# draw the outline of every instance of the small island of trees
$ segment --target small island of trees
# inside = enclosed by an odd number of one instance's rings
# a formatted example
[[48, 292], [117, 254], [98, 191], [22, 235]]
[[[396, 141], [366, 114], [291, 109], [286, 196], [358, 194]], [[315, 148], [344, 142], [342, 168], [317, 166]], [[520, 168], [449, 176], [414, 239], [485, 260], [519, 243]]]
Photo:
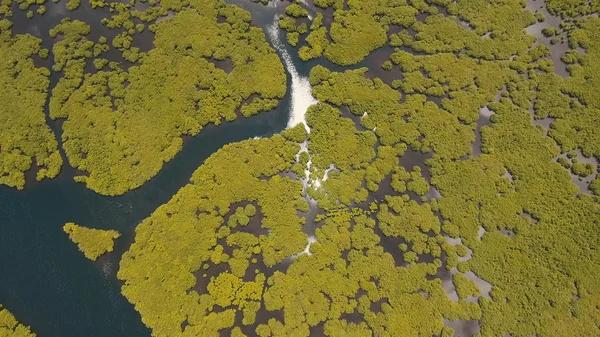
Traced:
[[[307, 109], [304, 122], [277, 134], [230, 144], [213, 153], [193, 174], [189, 183], [136, 227], [135, 240], [121, 258], [118, 276], [123, 293], [156, 337], [210, 336], [455, 336], [454, 324], [474, 324], [474, 337], [563, 337], [600, 335], [600, 279], [596, 272], [600, 266], [600, 182], [597, 159], [600, 155], [600, 22], [597, 2], [547, 0], [548, 13], [532, 12], [524, 1], [314, 0], [314, 7], [295, 0], [280, 7], [274, 22], [299, 58], [312, 68], [307, 76], [317, 103]], [[36, 65], [33, 59], [52, 57], [52, 71], [60, 77], [49, 98], [49, 118], [63, 121], [61, 144], [70, 165], [78, 170], [75, 179], [102, 195], [117, 196], [144, 184], [181, 150], [184, 136], [198, 134], [204, 127], [274, 109], [285, 95], [287, 78], [282, 61], [248, 11], [219, 0], [151, 1], [141, 10], [132, 3], [91, 2], [91, 7], [110, 7], [102, 24], [116, 32], [110, 39], [93, 35], [87, 22], [65, 19], [48, 32], [54, 42], [51, 51], [41, 48], [38, 38], [13, 34], [10, 21], [0, 20], [1, 54], [7, 61], [0, 71], [6, 103], [0, 110], [0, 183], [23, 189], [26, 173], [36, 162], [38, 179], [56, 177], [62, 164], [57, 142], [44, 119], [44, 103], [48, 95], [50, 70]], [[92, 261], [112, 249], [119, 232], [90, 229], [69, 223], [63, 229]], [[146, 52], [135, 45], [135, 37], [152, 33], [154, 45]], [[3, 309], [6, 330], [24, 329]], [[82, 3], [70, 0], [66, 7], [74, 11]], [[538, 36], [527, 34], [530, 27], [540, 28]], [[113, 51], [127, 62], [111, 61]], [[4, 2], [0, 16], [9, 11]]]
[[35, 333], [31, 332], [30, 328], [19, 323], [16, 319], [8, 310], [4, 308], [0, 304], [0, 336], [15, 337], [34, 337], [37, 335]]
[[63, 228], [64, 232], [68, 234], [71, 241], [77, 245], [80, 251], [84, 253], [85, 257], [93, 261], [102, 255], [108, 252], [112, 252], [114, 248], [114, 240], [120, 237], [120, 235], [117, 231], [111, 230], [102, 230], [83, 227], [73, 223], [66, 223]]

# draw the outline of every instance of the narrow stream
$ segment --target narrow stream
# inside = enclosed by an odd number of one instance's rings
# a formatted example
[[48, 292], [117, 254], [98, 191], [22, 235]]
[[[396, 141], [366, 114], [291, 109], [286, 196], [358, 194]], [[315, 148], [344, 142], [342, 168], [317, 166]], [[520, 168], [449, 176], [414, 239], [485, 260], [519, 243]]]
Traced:
[[[192, 174], [208, 157], [226, 144], [260, 136], [269, 136], [286, 128], [292, 104], [291, 95], [293, 81], [288, 73], [288, 93], [275, 110], [217, 126], [208, 125], [197, 136], [187, 139], [183, 148], [156, 176], [139, 188], [119, 197], [104, 197], [73, 181], [75, 170], [65, 163], [59, 176], [54, 179], [40, 182], [28, 181], [26, 189], [21, 191], [1, 185], [0, 190], [0, 282], [0, 303], [11, 311], [24, 324], [29, 326], [40, 336], [110, 336], [149, 337], [151, 332], [142, 322], [139, 314], [120, 292], [121, 285], [116, 276], [121, 255], [126, 251], [133, 240], [135, 226], [148, 216], [159, 206], [169, 201], [176, 192], [187, 183]], [[25, 13], [15, 8], [15, 33], [29, 33], [42, 38], [44, 48], [51, 48], [52, 44], [47, 32], [65, 16], [84, 20], [92, 26], [91, 39], [115, 34], [90, 17], [105, 17], [109, 9], [91, 9], [88, 1], [82, 1], [80, 9], [74, 12], [62, 11], [64, 4], [50, 4], [46, 15], [37, 17], [32, 21], [25, 18]], [[66, 221], [101, 229], [116, 229], [123, 234], [116, 242], [115, 251], [93, 263], [85, 258], [61, 229]], [[50, 126], [60, 139], [62, 122], [50, 121]], [[58, 75], [52, 74], [51, 87], [58, 83]], [[43, 61], [43, 66], [51, 67], [51, 59]], [[142, 44], [152, 44], [143, 38]]]
[[[121, 283], [115, 278], [120, 258], [133, 241], [135, 227], [158, 207], [167, 202], [182, 187], [187, 184], [191, 175], [208, 157], [226, 144], [256, 137], [266, 137], [301, 123], [310, 131], [306, 124], [305, 113], [308, 107], [318, 101], [312, 96], [308, 76], [310, 69], [319, 63], [334, 71], [369, 67], [368, 78], [381, 77], [388, 85], [394, 75], [381, 69], [381, 64], [388, 58], [391, 48], [387, 47], [376, 50], [366, 59], [355, 66], [343, 68], [323, 59], [302, 62], [295, 51], [285, 41], [285, 33], [277, 26], [278, 15], [284, 11], [287, 2], [275, 1], [266, 6], [245, 0], [227, 0], [250, 11], [253, 16], [253, 24], [263, 28], [268, 39], [285, 66], [288, 80], [287, 93], [276, 110], [217, 126], [211, 125], [204, 128], [199, 135], [186, 140], [183, 150], [152, 179], [139, 188], [119, 197], [104, 197], [73, 181], [75, 171], [65, 162], [60, 175], [56, 179], [39, 182], [28, 181], [28, 186], [23, 192], [0, 185], [0, 285], [0, 302], [25, 324], [30, 326], [41, 337], [61, 336], [108, 336], [149, 337], [150, 332], [141, 321], [139, 314], [120, 292]], [[74, 12], [64, 11], [64, 4], [50, 5], [45, 16], [36, 16], [33, 21], [25, 18], [25, 12], [15, 10], [15, 33], [30, 33], [43, 39], [43, 46], [50, 49], [53, 44], [46, 33], [65, 16], [86, 20], [92, 27], [91, 39], [97, 39], [101, 34], [110, 38], [116, 34], [97, 22], [89, 22], [91, 17], [103, 17], [109, 14], [107, 9], [92, 9], [87, 1], [82, 1], [81, 8]], [[85, 258], [62, 230], [64, 222], [72, 222], [95, 228], [119, 230], [123, 235], [116, 243], [115, 251], [94, 263]], [[541, 37], [541, 28], [556, 25], [555, 17], [550, 16], [542, 5], [542, 0], [528, 1], [528, 8], [533, 11], [540, 10], [546, 15], [547, 21], [528, 27], [527, 32], [538, 36], [540, 43], [548, 43], [549, 39]], [[316, 241], [314, 220], [319, 211], [314, 200], [308, 200], [311, 206], [304, 229], [309, 238], [305, 250], [298, 254], [310, 254], [310, 244]], [[447, 324], [466, 336], [480, 331], [478, 321], [448, 321]], [[412, 150], [400, 160], [406, 167], [421, 166], [427, 178], [429, 173], [424, 164], [426, 157]], [[560, 59], [566, 44], [560, 43], [551, 47], [557, 73], [567, 77], [566, 69]], [[451, 279], [454, 271], [444, 271], [434, 276], [443, 280], [444, 287], [451, 297], [454, 290]], [[473, 275], [466, 276], [477, 281], [485, 297], [492, 286]], [[144, 50], [151, 49], [152, 34], [148, 33], [140, 41]], [[489, 123], [489, 111], [482, 110], [478, 129]], [[50, 121], [50, 126], [59, 139], [62, 133], [59, 122]], [[477, 138], [472, 156], [480, 155], [480, 137]], [[51, 60], [41, 60], [42, 66], [51, 67]], [[430, 196], [439, 197], [439, 192], [432, 187]], [[55, 73], [51, 80], [52, 87], [59, 79]], [[310, 183], [306, 177], [303, 181], [306, 186]], [[306, 142], [302, 150], [308, 151]]]

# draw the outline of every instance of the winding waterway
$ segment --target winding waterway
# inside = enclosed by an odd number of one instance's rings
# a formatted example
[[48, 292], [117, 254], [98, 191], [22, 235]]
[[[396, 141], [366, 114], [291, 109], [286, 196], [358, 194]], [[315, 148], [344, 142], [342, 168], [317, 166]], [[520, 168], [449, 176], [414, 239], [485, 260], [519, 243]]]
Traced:
[[[23, 324], [31, 326], [34, 332], [44, 337], [93, 336], [103, 337], [110, 336], [150, 336], [150, 332], [141, 321], [140, 316], [120, 292], [121, 285], [116, 276], [121, 255], [126, 251], [133, 240], [135, 226], [162, 204], [166, 203], [178, 190], [186, 184], [194, 171], [213, 153], [226, 144], [259, 136], [269, 136], [287, 128], [294, 94], [292, 76], [288, 71], [288, 88], [286, 96], [276, 110], [216, 126], [210, 125], [204, 128], [199, 135], [187, 139], [182, 151], [171, 161], [165, 164], [158, 175], [139, 188], [119, 197], [104, 197], [73, 181], [75, 171], [66, 164], [57, 178], [40, 182], [28, 178], [26, 190], [21, 191], [1, 185], [0, 192], [0, 300]], [[94, 228], [119, 230], [123, 235], [116, 243], [115, 251], [94, 263], [85, 258], [62, 230], [64, 222], [73, 222]], [[45, 16], [35, 18], [33, 23], [25, 18], [25, 13], [15, 8], [15, 32], [29, 33], [43, 39], [43, 47], [52, 48], [47, 32], [65, 16], [83, 20], [91, 15], [104, 16], [109, 11], [101, 9], [92, 10], [88, 2], [83, 0], [81, 8], [73, 13], [51, 10], [65, 5], [50, 6]], [[111, 36], [111, 32], [99, 24], [99, 20], [86, 20], [92, 27], [91, 37]], [[61, 135], [60, 122], [49, 121], [59, 140]], [[142, 49], [150, 48], [152, 35], [141, 39]], [[51, 77], [51, 88], [58, 82], [58, 76]], [[48, 61], [41, 61], [44, 66], [52, 65]]]
[[[365, 61], [344, 69], [325, 60], [302, 62], [284, 40], [284, 36], [275, 23], [277, 16], [283, 12], [287, 3], [277, 1], [265, 6], [245, 0], [229, 0], [252, 12], [254, 24], [263, 28], [268, 39], [279, 55], [286, 69], [288, 82], [287, 94], [276, 110], [216, 126], [208, 125], [197, 136], [187, 139], [182, 151], [171, 161], [165, 164], [158, 175], [139, 188], [119, 197], [104, 197], [73, 181], [75, 170], [69, 167], [66, 160], [60, 175], [55, 179], [39, 182], [29, 179], [26, 190], [18, 191], [0, 184], [0, 302], [12, 312], [23, 324], [31, 326], [34, 332], [43, 337], [94, 336], [150, 336], [150, 332], [141, 321], [140, 316], [120, 292], [121, 285], [116, 276], [119, 260], [133, 240], [135, 226], [168, 200], [187, 183], [192, 173], [213, 153], [226, 144], [256, 137], [269, 136], [297, 123], [304, 123], [304, 113], [307, 107], [317, 101], [312, 97], [308, 77], [310, 69], [320, 63], [334, 71], [369, 67], [368, 77], [379, 77], [388, 83], [394, 75], [381, 69], [381, 65], [388, 57], [391, 49], [387, 47], [375, 51]], [[57, 24], [66, 16], [87, 21], [92, 27], [92, 38], [96, 39], [100, 36], [114, 37], [115, 33], [100, 25], [98, 20], [90, 22], [89, 17], [108, 16], [108, 9], [92, 9], [87, 1], [82, 1], [81, 8], [73, 13], [55, 9], [64, 8], [64, 4], [51, 6], [44, 17], [37, 16], [33, 21], [26, 20], [24, 11], [14, 10], [15, 29], [17, 33], [30, 33], [43, 39], [43, 47], [51, 49], [52, 42], [47, 35], [48, 30]], [[115, 251], [94, 263], [85, 258], [62, 230], [65, 221], [95, 228], [118, 230], [123, 235], [116, 243]], [[426, 158], [410, 150], [405, 159], [406, 166], [421, 165], [427, 178], [429, 173], [423, 163]], [[143, 50], [151, 49], [152, 34], [147, 32], [138, 42]], [[48, 121], [59, 139], [62, 133], [59, 122]], [[476, 332], [476, 321], [463, 325], [463, 332]], [[51, 79], [51, 87], [57, 83], [58, 77], [55, 73]], [[40, 61], [43, 66], [51, 67], [51, 60]], [[449, 280], [451, 272], [436, 277]], [[480, 139], [477, 140], [475, 155], [479, 154]], [[310, 254], [310, 242], [304, 253]], [[351, 117], [348, 111], [344, 111], [345, 117]]]

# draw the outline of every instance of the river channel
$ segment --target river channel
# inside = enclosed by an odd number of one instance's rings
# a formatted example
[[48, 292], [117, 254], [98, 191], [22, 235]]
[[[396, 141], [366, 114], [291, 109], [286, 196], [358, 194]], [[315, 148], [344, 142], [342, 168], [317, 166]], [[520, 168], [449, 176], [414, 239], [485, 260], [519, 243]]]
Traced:
[[[187, 183], [192, 174], [208, 157], [226, 144], [251, 138], [268, 136], [280, 132], [290, 124], [301, 122], [306, 107], [313, 101], [307, 79], [310, 69], [319, 63], [334, 71], [366, 67], [370, 69], [366, 76], [382, 78], [388, 84], [395, 75], [382, 70], [381, 64], [388, 59], [391, 49], [387, 47], [378, 49], [362, 62], [354, 66], [343, 68], [324, 60], [301, 62], [296, 52], [285, 42], [285, 34], [274, 26], [276, 18], [285, 10], [286, 2], [276, 1], [265, 6], [245, 0], [229, 0], [252, 12], [254, 25], [262, 27], [268, 40], [280, 56], [287, 72], [287, 94], [275, 110], [217, 126], [208, 125], [197, 136], [187, 138], [182, 150], [152, 179], [139, 188], [117, 197], [102, 196], [73, 181], [76, 172], [65, 162], [60, 175], [55, 179], [39, 182], [29, 179], [23, 192], [0, 184], [0, 303], [7, 308], [24, 324], [32, 327], [34, 332], [43, 337], [88, 336], [93, 337], [120, 336], [135, 337], [150, 336], [150, 330], [141, 322], [140, 315], [120, 292], [121, 283], [116, 278], [119, 260], [133, 240], [135, 227]], [[86, 21], [92, 28], [91, 39], [95, 40], [100, 36], [113, 37], [117, 34], [103, 26], [99, 20], [109, 14], [108, 9], [92, 9], [88, 1], [82, 1], [80, 8], [73, 12], [67, 11], [64, 3], [48, 4], [48, 12], [31, 20], [26, 19], [24, 12], [14, 8], [14, 33], [29, 33], [43, 39], [43, 47], [51, 49], [52, 43], [47, 32], [65, 17]], [[74, 222], [87, 227], [118, 230], [123, 235], [116, 243], [115, 251], [93, 263], [85, 258], [62, 230], [65, 222]], [[153, 33], [147, 32], [136, 41], [142, 50], [149, 50], [152, 44]], [[60, 122], [47, 120], [59, 140], [62, 134]], [[37, 60], [42, 66], [51, 67], [51, 57], [47, 60]], [[52, 74], [51, 89], [58, 81], [58, 74]], [[425, 157], [409, 164], [423, 166]], [[468, 333], [477, 332], [465, 328]]]

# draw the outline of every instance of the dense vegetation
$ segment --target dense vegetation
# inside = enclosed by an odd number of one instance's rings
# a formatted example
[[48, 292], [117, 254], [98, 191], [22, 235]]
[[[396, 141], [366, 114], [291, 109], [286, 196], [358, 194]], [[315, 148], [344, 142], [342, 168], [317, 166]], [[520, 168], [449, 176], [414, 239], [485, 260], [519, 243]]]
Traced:
[[[302, 196], [302, 183], [279, 176], [279, 172], [289, 170], [294, 162], [299, 146], [279, 136], [226, 145], [206, 161], [194, 174], [189, 185], [181, 189], [171, 201], [158, 209], [136, 229], [136, 240], [122, 259], [118, 277], [124, 281], [123, 293], [142, 315], [143, 322], [153, 329], [155, 336], [176, 336], [182, 334], [181, 325], [187, 321], [184, 336], [218, 336], [218, 331], [233, 326], [237, 315], [242, 315], [244, 324], [253, 324], [261, 302], [266, 276], [254, 265], [259, 262], [269, 267], [282, 263], [284, 259], [303, 249], [307, 239], [302, 230], [303, 219], [298, 217], [296, 209], [305, 211], [308, 206]], [[211, 273], [212, 269], [227, 271], [221, 274]], [[199, 281], [203, 284], [203, 288], [193, 288]], [[212, 277], [200, 276], [196, 281], [195, 272]], [[148, 297], [148, 290], [154, 295]]]
[[111, 230], [102, 230], [83, 227], [73, 223], [68, 223], [63, 226], [64, 232], [68, 234], [71, 241], [77, 244], [80, 251], [84, 253], [85, 257], [93, 261], [102, 255], [108, 252], [112, 252], [114, 248], [114, 240], [120, 237], [120, 235], [117, 231]]
[[0, 304], [0, 336], [13, 337], [34, 337], [37, 335], [31, 332], [29, 327], [27, 327], [19, 323], [16, 319], [8, 310], [4, 308]]
[[[249, 26], [251, 18], [248, 12], [218, 0], [187, 3], [153, 3], [144, 10], [134, 10], [131, 4], [111, 3], [112, 17], [101, 20], [108, 28], [123, 31], [110, 41], [106, 38], [90, 39], [91, 27], [82, 21], [66, 19], [50, 30], [49, 35], [54, 41], [52, 70], [61, 75], [50, 97], [49, 114], [52, 119], [63, 119], [62, 144], [70, 165], [82, 172], [74, 178], [100, 194], [119, 195], [138, 187], [158, 173], [164, 163], [172, 159], [182, 148], [182, 135], [196, 135], [206, 124], [235, 120], [240, 114], [247, 117], [276, 107], [286, 91], [286, 77], [281, 62], [259, 28]], [[11, 36], [10, 21], [4, 20], [1, 25], [3, 59], [8, 60], [2, 70], [3, 102], [12, 102], [3, 106], [0, 151], [0, 183], [23, 188], [25, 181], [24, 172], [30, 169], [35, 158], [38, 180], [56, 177], [62, 164], [57, 142], [45, 123], [43, 107], [46, 101], [50, 71], [45, 68], [36, 68], [32, 56], [48, 57], [48, 51], [39, 47], [40, 41], [29, 35]], [[146, 24], [154, 36], [154, 48], [145, 53], [135, 46], [134, 37], [145, 30]], [[125, 62], [116, 62], [111, 47], [120, 52]], [[179, 13], [158, 23], [157, 18], [169, 14], [169, 10]], [[10, 16], [10, 3], [3, 3], [2, 14]], [[70, 2], [66, 6], [72, 10], [79, 6]], [[93, 7], [104, 7], [104, 3], [92, 2]], [[192, 33], [184, 36], [180, 34], [183, 29]]]
[[[277, 135], [227, 145], [207, 159], [184, 188], [137, 226], [135, 241], [121, 259], [118, 278], [123, 281], [122, 293], [135, 307], [154, 336], [433, 336], [454, 336], [448, 322], [478, 321], [478, 337], [563, 337], [600, 335], [600, 280], [596, 272], [600, 266], [600, 179], [596, 160], [600, 157], [600, 25], [597, 2], [547, 0], [547, 10], [563, 19], [559, 26], [547, 26], [545, 14], [528, 11], [521, 0], [396, 0], [314, 0], [315, 9], [301, 2], [286, 3], [277, 19], [282, 32], [304, 62], [315, 59], [309, 78], [317, 103], [306, 111], [306, 121]], [[248, 12], [217, 0], [168, 1], [151, 2], [141, 10], [132, 3], [91, 2], [93, 7], [109, 6], [111, 15], [101, 23], [119, 33], [113, 39], [93, 38], [88, 23], [66, 19], [51, 30], [53, 70], [62, 76], [50, 96], [49, 113], [52, 119], [64, 119], [62, 144], [70, 164], [82, 172], [76, 179], [101, 194], [118, 195], [137, 187], [155, 175], [182, 147], [182, 135], [196, 135], [203, 127], [275, 108], [285, 92], [286, 77], [280, 60]], [[2, 111], [11, 124], [1, 130], [1, 183], [20, 187], [35, 156], [41, 178], [55, 176], [61, 164], [55, 140], [42, 118], [50, 71], [34, 67], [33, 56], [49, 56], [32, 36], [12, 36], [9, 21], [0, 21], [5, 57], [9, 60], [2, 73], [8, 101], [26, 105], [27, 120]], [[93, 230], [68, 223], [63, 229], [92, 261], [113, 247], [117, 232]], [[136, 47], [133, 39], [146, 30], [154, 34], [153, 48], [146, 52]], [[528, 35], [525, 27], [545, 24], [540, 37]], [[558, 55], [567, 66], [566, 79], [556, 73]], [[554, 47], [560, 40], [568, 40], [566, 53]], [[29, 90], [30, 100], [18, 99], [23, 90]], [[111, 61], [115, 51], [127, 62]], [[66, 7], [74, 10], [80, 2], [73, 0]], [[35, 143], [25, 136], [35, 132]], [[488, 294], [480, 284], [492, 287]]]
[[[182, 148], [182, 135], [195, 135], [207, 124], [235, 120], [238, 107], [244, 116], [251, 116], [261, 111], [273, 109], [284, 95], [286, 78], [279, 58], [267, 43], [261, 30], [250, 26], [248, 13], [230, 5], [209, 1], [154, 24], [152, 29], [155, 33], [154, 48], [146, 54], [129, 49], [130, 39], [124, 35], [122, 41], [113, 40], [113, 46], [129, 50], [129, 56], [142, 63], [125, 70], [117, 65], [109, 64], [110, 70], [104, 70], [105, 66], [97, 65], [101, 70], [82, 79], [86, 61], [99, 47], [85, 38], [90, 28], [80, 22], [64, 22], [53, 30], [53, 35], [65, 38], [54, 45], [55, 65], [64, 65], [64, 76], [54, 90], [50, 113], [53, 118], [65, 118], [63, 140], [66, 153], [72, 166], [88, 173], [75, 178], [101, 194], [117, 195], [139, 186], [152, 177]], [[214, 60], [231, 60], [232, 69], [221, 69], [215, 66]], [[179, 34], [184, 29], [192, 34]]]
[[[430, 280], [425, 276], [435, 274], [441, 262], [417, 263], [417, 253], [430, 252], [439, 257], [442, 249], [456, 255], [440, 234], [440, 223], [429, 204], [421, 205], [400, 197], [387, 198], [377, 216], [380, 225], [361, 210], [331, 212], [317, 231], [317, 242], [310, 246], [310, 255], [300, 255], [285, 272], [276, 272], [268, 278], [262, 265], [279, 269], [285, 258], [303, 250], [307, 241], [301, 229], [307, 218], [298, 216], [296, 210], [305, 212], [308, 208], [300, 182], [279, 176], [277, 172], [287, 172], [296, 161], [297, 145], [278, 136], [266, 139], [250, 140], [225, 147], [212, 156], [192, 177], [192, 183], [184, 188], [167, 204], [158, 209], [136, 229], [136, 241], [123, 257], [118, 277], [125, 281], [123, 292], [142, 314], [142, 318], [156, 336], [219, 336], [218, 331], [232, 328], [235, 321], [241, 318], [243, 327], [255, 325], [257, 312], [262, 307], [269, 311], [284, 311], [284, 322], [272, 318], [244, 331], [262, 336], [283, 335], [308, 335], [309, 329], [323, 322], [326, 333], [333, 336], [389, 330], [436, 333], [443, 329], [443, 317], [478, 319], [481, 311], [473, 302], [452, 303], [446, 295], [439, 280]], [[412, 268], [396, 267], [393, 256], [379, 245], [378, 230], [390, 237], [403, 237], [412, 244], [413, 260], [406, 258]], [[329, 134], [330, 130], [314, 125], [339, 117], [330, 106], [322, 105], [310, 110], [311, 140], [320, 133]], [[346, 315], [359, 314], [366, 322], [360, 324], [348, 323]], [[343, 165], [344, 155], [336, 161], [338, 166], [351, 169]], [[370, 307], [377, 302], [381, 305], [381, 312]], [[320, 160], [329, 161], [336, 157], [324, 156]], [[349, 162], [361, 162], [359, 158], [348, 158]], [[358, 154], [352, 147], [345, 154]], [[307, 306], [297, 306], [305, 297]], [[428, 239], [429, 230], [438, 234]], [[160, 261], [171, 261], [166, 264], [156, 265]], [[348, 263], [341, 257], [348, 255]], [[412, 215], [399, 217], [407, 212]]]
[[0, 157], [0, 183], [21, 189], [25, 186], [25, 172], [31, 169], [34, 163], [38, 169], [36, 175], [37, 181], [46, 178], [54, 178], [59, 172], [62, 165], [62, 160], [55, 137], [46, 124], [43, 106], [46, 102], [50, 72], [45, 68], [36, 67], [33, 57], [44, 53], [40, 47], [40, 40], [30, 35], [13, 35], [11, 29], [12, 24], [7, 20], [0, 20], [0, 58], [3, 62], [0, 68], [0, 81], [2, 89], [0, 93]]
[[[416, 336], [453, 336], [453, 329], [444, 325], [444, 320], [479, 320], [480, 336], [582, 336], [598, 334], [600, 283], [592, 271], [600, 265], [596, 224], [600, 217], [599, 197], [582, 192], [572, 181], [572, 174], [583, 178], [597, 173], [596, 165], [576, 159], [578, 149], [585, 157], [598, 156], [597, 148], [596, 65], [597, 17], [575, 20], [567, 29], [571, 49], [562, 59], [570, 65], [567, 80], [555, 74], [550, 49], [523, 30], [540, 18], [522, 7], [519, 1], [504, 1], [493, 6], [463, 2], [449, 3], [349, 1], [346, 9], [341, 2], [314, 1], [316, 5], [336, 8], [331, 27], [324, 25], [321, 11], [313, 19], [306, 39], [298, 29], [304, 13], [293, 3], [278, 22], [303, 59], [323, 57], [341, 65], [355, 64], [387, 42], [392, 48], [382, 68], [397, 76], [383, 80], [368, 75], [369, 67], [336, 73], [317, 65], [309, 74], [314, 96], [322, 102], [309, 108], [306, 118], [309, 134], [299, 127], [284, 131], [284, 136], [295, 143], [308, 142], [294, 158], [292, 149], [280, 172], [307, 181], [306, 195], [298, 184], [291, 207], [302, 211], [305, 197], [326, 213], [313, 220], [304, 212], [286, 219], [315, 227], [315, 237], [308, 240], [300, 233], [287, 241], [293, 259], [289, 267], [268, 255], [261, 243], [275, 233], [264, 207], [255, 196], [243, 196], [215, 207], [229, 193], [210, 195], [221, 180], [220, 192], [282, 178], [272, 174], [237, 175], [234, 181], [216, 179], [234, 166], [243, 172], [253, 168], [252, 157], [278, 161], [267, 145], [259, 151], [249, 149], [255, 144], [281, 142], [279, 137], [224, 147], [196, 172], [191, 184], [139, 226], [135, 244], [123, 259], [119, 276], [127, 282], [122, 291], [132, 301], [156, 336], [214, 334], [221, 330], [232, 335], [305, 336], [321, 331], [328, 336], [368, 336], [382, 334]], [[244, 209], [258, 201], [261, 228], [273, 230], [246, 237], [242, 246], [231, 224], [256, 222]], [[169, 260], [198, 253], [198, 259], [180, 261], [157, 274], [149, 271], [153, 261], [160, 261], [156, 247], [168, 247]], [[207, 239], [202, 244], [171, 247], [176, 234], [168, 234], [176, 224], [186, 225], [186, 240], [195, 234]], [[178, 299], [168, 308], [142, 296], [143, 288]], [[448, 269], [458, 302], [453, 302], [436, 273]], [[474, 274], [491, 284], [492, 291], [485, 296], [470, 276]], [[426, 159], [425, 165], [406, 164], [418, 153]], [[177, 291], [162, 282], [178, 274]], [[553, 118], [549, 131], [536, 123], [544, 118]], [[386, 35], [391, 25], [411, 27], [395, 33]], [[488, 122], [480, 112], [485, 108], [493, 113]], [[246, 267], [258, 262], [258, 268], [251, 274]], [[220, 321], [208, 332], [207, 322]], [[200, 185], [197, 176], [206, 177]]]

